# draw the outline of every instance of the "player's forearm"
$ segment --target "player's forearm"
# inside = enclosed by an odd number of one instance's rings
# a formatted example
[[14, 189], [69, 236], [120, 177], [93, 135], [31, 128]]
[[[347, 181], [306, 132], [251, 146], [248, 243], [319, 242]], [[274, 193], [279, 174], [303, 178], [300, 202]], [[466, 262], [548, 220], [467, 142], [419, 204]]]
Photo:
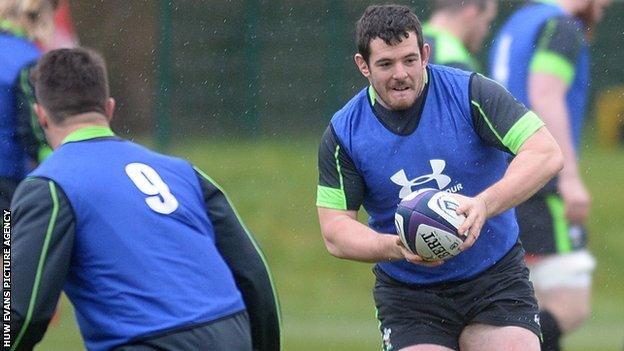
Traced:
[[559, 146], [563, 155], [564, 166], [561, 172], [561, 177], [578, 177], [578, 168], [576, 152], [573, 143], [569, 112], [566, 103], [566, 95], [567, 87], [565, 83], [553, 77], [547, 75], [533, 74], [530, 81], [530, 100], [533, 110], [545, 123], [549, 131]]
[[380, 234], [371, 229], [354, 219], [346, 215], [334, 216], [328, 216], [326, 212], [331, 210], [319, 208], [319, 216], [321, 224], [321, 229], [326, 247], [330, 254], [339, 258], [365, 262], [377, 262], [395, 260], [404, 258], [397, 243], [396, 245], [397, 236], [390, 234]]
[[487, 217], [494, 216], [525, 201], [542, 187], [561, 170], [563, 164], [561, 152], [551, 136], [545, 128], [541, 128], [522, 145], [518, 153], [511, 163], [502, 179], [478, 195], [485, 202], [487, 210]]

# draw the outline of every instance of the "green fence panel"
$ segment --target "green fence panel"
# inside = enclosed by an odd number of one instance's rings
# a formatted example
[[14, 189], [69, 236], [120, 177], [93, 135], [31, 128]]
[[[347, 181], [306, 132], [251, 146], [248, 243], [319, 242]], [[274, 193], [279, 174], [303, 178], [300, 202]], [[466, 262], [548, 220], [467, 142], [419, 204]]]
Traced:
[[[172, 134], [177, 135], [200, 135], [254, 137], [271, 137], [285, 135], [320, 135], [334, 112], [367, 83], [353, 63], [355, 23], [367, 5], [375, 3], [371, 1], [269, 1], [265, 0], [231, 1], [200, 1], [176, 0], [171, 2], [170, 25], [171, 44], [165, 37], [157, 41], [161, 46], [170, 45], [170, 59], [159, 49], [159, 59], [170, 61], [170, 90], [166, 91], [159, 85], [161, 94], [169, 94], [171, 106], [167, 107], [166, 98], [159, 105], [159, 111], [166, 107], [171, 111]], [[609, 9], [603, 22], [598, 28], [593, 49], [593, 96], [624, 83], [624, 71], [620, 63], [624, 61], [624, 35], [621, 24], [624, 17], [624, 2], [615, 2]], [[412, 6], [420, 19], [426, 19], [431, 10], [432, 0], [396, 1]], [[493, 26], [493, 32], [513, 10], [523, 5], [523, 1], [501, 1], [500, 14]], [[486, 43], [480, 58], [484, 68], [491, 37]], [[168, 123], [161, 116], [157, 121], [160, 129]], [[165, 80], [169, 75], [166, 71], [159, 74]], [[157, 66], [161, 70], [168, 69], [164, 63]], [[167, 26], [161, 22], [161, 30]]]

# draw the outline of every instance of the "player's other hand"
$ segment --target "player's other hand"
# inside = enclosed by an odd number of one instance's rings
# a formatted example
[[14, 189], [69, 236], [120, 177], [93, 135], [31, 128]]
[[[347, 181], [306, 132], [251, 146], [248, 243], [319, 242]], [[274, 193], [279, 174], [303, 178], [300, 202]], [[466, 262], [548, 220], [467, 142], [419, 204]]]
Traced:
[[460, 248], [462, 251], [466, 250], [472, 246], [479, 236], [482, 228], [487, 218], [487, 209], [485, 200], [478, 196], [476, 197], [468, 197], [457, 194], [452, 194], [459, 202], [460, 206], [457, 208], [456, 213], [463, 215], [467, 218], [458, 230], [459, 234], [466, 236], [464, 241]]
[[444, 263], [444, 260], [429, 261], [425, 260], [420, 256], [413, 253], [405, 247], [403, 243], [400, 238], [396, 238], [396, 244], [401, 252], [404, 258], [409, 262], [413, 264], [424, 265], [424, 266], [433, 267], [438, 266]]
[[558, 181], [558, 189], [564, 202], [565, 216], [571, 224], [583, 224], [589, 213], [591, 198], [589, 193], [582, 181], [578, 176], [561, 176]]

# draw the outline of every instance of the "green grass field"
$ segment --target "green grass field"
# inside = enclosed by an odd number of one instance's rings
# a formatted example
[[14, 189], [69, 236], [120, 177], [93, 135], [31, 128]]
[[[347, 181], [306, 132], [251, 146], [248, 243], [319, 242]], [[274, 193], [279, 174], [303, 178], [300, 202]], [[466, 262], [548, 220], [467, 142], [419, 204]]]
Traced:
[[[224, 187], [242, 217], [262, 246], [273, 272], [282, 307], [285, 350], [301, 351], [312, 350], [379, 350], [381, 345], [371, 294], [373, 279], [370, 265], [339, 260], [327, 254], [323, 245], [316, 216], [315, 199], [317, 179], [316, 162], [317, 140], [260, 141], [252, 142], [210, 142], [189, 140], [176, 145], [172, 153], [188, 159], [200, 167]], [[621, 351], [624, 340], [624, 283], [621, 279], [624, 275], [624, 220], [622, 216], [624, 192], [621, 182], [624, 178], [624, 151], [605, 152], [589, 148], [584, 153], [585, 178], [594, 196], [594, 206], [590, 223], [591, 233], [591, 246], [598, 259], [594, 300], [594, 312], [588, 323], [580, 330], [565, 340], [566, 351], [590, 350]], [[84, 349], [73, 318], [70, 305], [64, 300], [60, 319], [49, 330], [38, 350], [68, 351]]]

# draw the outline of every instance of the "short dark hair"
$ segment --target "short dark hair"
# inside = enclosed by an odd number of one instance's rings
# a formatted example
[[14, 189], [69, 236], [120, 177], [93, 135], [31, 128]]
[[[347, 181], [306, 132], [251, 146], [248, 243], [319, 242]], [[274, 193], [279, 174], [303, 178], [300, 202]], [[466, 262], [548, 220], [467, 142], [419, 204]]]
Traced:
[[434, 11], [444, 10], [457, 11], [468, 5], [474, 4], [478, 6], [478, 7], [482, 12], [487, 6], [488, 2], [496, 0], [435, 0]]
[[414, 32], [417, 37], [419, 49], [422, 53], [424, 43], [421, 24], [415, 13], [407, 6], [392, 4], [386, 5], [373, 5], [368, 7], [356, 24], [356, 43], [358, 52], [362, 55], [367, 63], [370, 56], [370, 42], [376, 38], [380, 38], [388, 45], [396, 45], [409, 36], [409, 32]]
[[34, 87], [37, 102], [46, 109], [53, 121], [60, 123], [74, 115], [90, 112], [105, 113], [106, 102], [109, 97], [109, 90], [106, 67], [103, 59], [99, 54], [92, 50], [84, 48], [75, 48], [71, 49], [61, 49], [50, 51], [41, 58], [31, 73], [30, 80]]

